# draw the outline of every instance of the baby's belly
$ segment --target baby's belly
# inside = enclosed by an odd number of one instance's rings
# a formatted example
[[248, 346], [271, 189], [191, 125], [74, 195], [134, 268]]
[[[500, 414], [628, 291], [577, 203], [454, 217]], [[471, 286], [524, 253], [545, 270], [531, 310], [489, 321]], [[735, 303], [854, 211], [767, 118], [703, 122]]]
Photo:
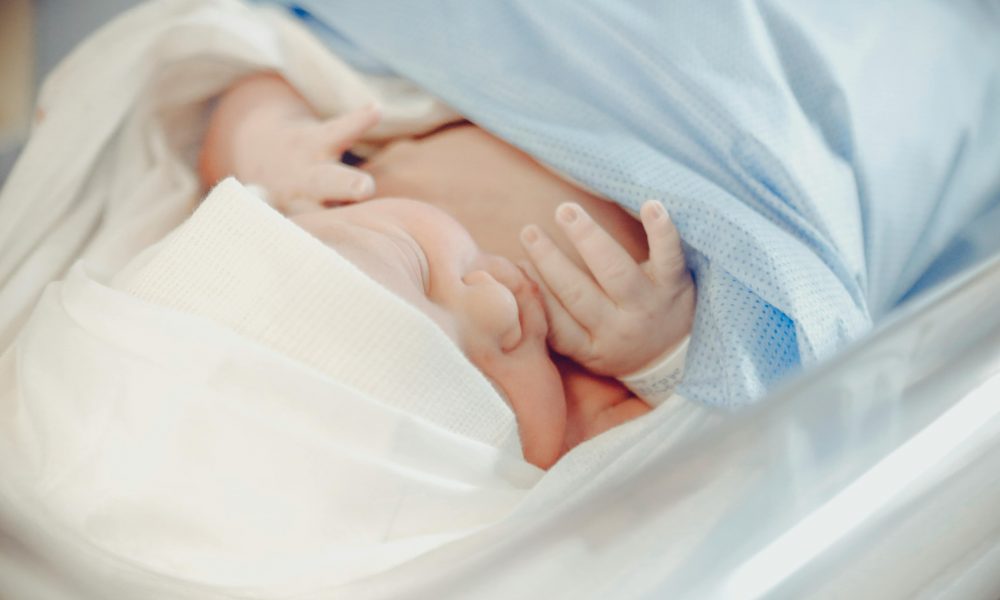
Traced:
[[555, 209], [561, 202], [578, 202], [638, 260], [644, 260], [648, 252], [641, 225], [617, 205], [586, 192], [550, 172], [525, 154], [475, 126], [466, 125], [446, 129], [422, 138], [402, 140], [390, 144], [362, 166], [375, 177], [378, 196], [399, 196], [415, 198], [435, 205], [445, 210], [461, 222], [484, 250], [517, 261], [525, 257], [518, 241], [521, 229], [530, 222], [539, 225], [581, 266], [582, 261], [556, 227], [553, 218]]

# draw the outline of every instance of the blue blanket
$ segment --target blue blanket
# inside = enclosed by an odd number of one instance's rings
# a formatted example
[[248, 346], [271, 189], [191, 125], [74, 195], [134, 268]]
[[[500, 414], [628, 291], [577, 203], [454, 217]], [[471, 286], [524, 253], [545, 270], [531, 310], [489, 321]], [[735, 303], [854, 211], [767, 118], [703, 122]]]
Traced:
[[647, 197], [661, 199], [680, 228], [700, 293], [683, 394], [704, 403], [733, 406], [750, 402], [790, 372], [828, 356], [860, 335], [918, 285], [953, 269], [956, 238], [987, 243], [977, 253], [994, 251], [999, 235], [963, 235], [970, 225], [1000, 224], [1000, 3], [981, 1], [866, 1], [466, 0], [415, 2], [392, 0], [304, 0], [286, 3], [340, 54], [364, 70], [401, 74], [433, 92], [473, 121], [520, 148], [568, 178], [633, 210]]

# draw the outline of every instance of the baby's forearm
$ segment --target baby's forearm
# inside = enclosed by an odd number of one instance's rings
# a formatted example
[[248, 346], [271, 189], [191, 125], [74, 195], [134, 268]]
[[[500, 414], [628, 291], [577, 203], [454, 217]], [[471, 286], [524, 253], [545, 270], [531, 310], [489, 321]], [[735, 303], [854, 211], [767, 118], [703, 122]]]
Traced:
[[263, 139], [254, 139], [261, 122], [268, 122], [317, 118], [308, 104], [287, 81], [274, 73], [258, 73], [241, 79], [224, 93], [212, 113], [200, 153], [198, 169], [202, 183], [207, 187], [237, 172], [236, 155], [241, 144], [266, 143]]

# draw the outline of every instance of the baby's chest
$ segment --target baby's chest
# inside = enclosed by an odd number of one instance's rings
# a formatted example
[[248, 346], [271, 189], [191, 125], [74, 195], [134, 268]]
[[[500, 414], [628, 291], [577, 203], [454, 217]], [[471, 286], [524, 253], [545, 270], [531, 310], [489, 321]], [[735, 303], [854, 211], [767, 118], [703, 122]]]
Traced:
[[557, 206], [564, 202], [575, 202], [581, 205], [637, 259], [644, 259], [647, 253], [644, 234], [639, 223], [616, 205], [586, 192], [547, 170], [527, 155], [477, 127], [465, 126], [448, 129], [419, 140], [406, 140], [391, 144], [363, 166], [375, 177], [378, 195], [410, 197], [428, 202], [448, 212], [466, 227], [482, 249], [515, 260], [524, 258], [518, 239], [521, 228], [532, 223], [541, 226], [569, 256], [580, 262], [579, 257], [555, 226], [553, 215]]

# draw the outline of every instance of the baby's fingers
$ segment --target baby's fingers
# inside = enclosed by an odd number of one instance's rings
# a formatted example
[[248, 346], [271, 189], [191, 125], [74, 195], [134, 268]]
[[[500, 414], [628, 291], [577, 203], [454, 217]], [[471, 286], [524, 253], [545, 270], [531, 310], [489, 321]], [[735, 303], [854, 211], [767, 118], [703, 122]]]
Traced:
[[649, 287], [649, 280], [636, 262], [620, 244], [603, 229], [576, 203], [566, 203], [559, 206], [556, 212], [557, 220], [570, 240], [578, 251], [594, 277], [609, 297], [618, 305], [630, 305]]
[[552, 349], [561, 354], [571, 357], [580, 356], [586, 352], [590, 345], [590, 335], [566, 310], [547, 288], [541, 276], [532, 264], [528, 261], [523, 261], [518, 264], [529, 278], [537, 284], [544, 308], [543, 318], [547, 318], [547, 339]]
[[309, 167], [297, 182], [295, 194], [297, 202], [312, 204], [317, 208], [334, 206], [341, 203], [365, 200], [371, 197], [375, 191], [374, 179], [366, 172], [330, 161]]
[[381, 118], [381, 112], [377, 105], [371, 104], [364, 107], [324, 122], [321, 127], [323, 142], [327, 149], [338, 158], [341, 154], [359, 141], [362, 136], [379, 122]]
[[649, 200], [641, 207], [640, 214], [641, 220], [647, 236], [650, 254], [647, 270], [654, 281], [660, 284], [672, 284], [680, 274], [685, 273], [686, 267], [679, 233], [663, 207], [658, 201]]
[[612, 304], [591, 278], [580, 270], [537, 226], [529, 225], [522, 230], [521, 237], [522, 244], [540, 276], [541, 280], [573, 318], [589, 330], [594, 330], [613, 308]]

